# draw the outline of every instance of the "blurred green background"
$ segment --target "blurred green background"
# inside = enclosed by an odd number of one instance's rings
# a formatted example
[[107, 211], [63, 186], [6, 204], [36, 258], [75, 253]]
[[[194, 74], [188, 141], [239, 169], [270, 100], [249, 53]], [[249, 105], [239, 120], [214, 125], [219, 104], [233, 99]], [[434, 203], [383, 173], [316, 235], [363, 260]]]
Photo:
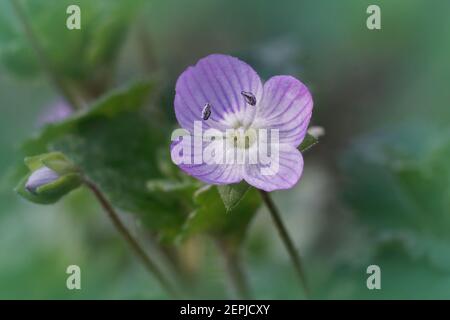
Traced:
[[[226, 1], [213, 0], [167, 1], [108, 0], [70, 1], [31, 0], [20, 1], [27, 19], [44, 49], [47, 61], [84, 103], [89, 104], [112, 89], [149, 76], [157, 81], [158, 95], [145, 106], [145, 122], [162, 135], [177, 126], [173, 109], [174, 88], [177, 77], [185, 68], [210, 53], [222, 53], [236, 56], [249, 63], [265, 79], [278, 74], [290, 74], [302, 80], [311, 90], [315, 101], [312, 124], [323, 126], [327, 132], [320, 143], [305, 154], [305, 167], [302, 179], [294, 189], [273, 194], [302, 256], [314, 296], [321, 299], [450, 298], [450, 89], [450, 36], [450, 1], [435, 0], [363, 1], [358, 0]], [[90, 194], [84, 189], [77, 190], [53, 206], [38, 206], [21, 199], [12, 190], [11, 167], [22, 162], [23, 156], [18, 146], [51, 119], [58, 118], [55, 108], [62, 95], [53, 85], [23, 30], [10, 1], [2, 0], [0, 4], [0, 174], [2, 178], [0, 200], [0, 298], [125, 299], [163, 299], [167, 297], [122, 240]], [[241, 253], [254, 297], [264, 299], [295, 299], [303, 297], [288, 257], [264, 208], [260, 208], [250, 225]], [[195, 284], [189, 298], [227, 298], [230, 290], [217, 250], [206, 237], [199, 235], [178, 246], [178, 254]], [[160, 245], [145, 234], [141, 221], [147, 218], [124, 213], [128, 226], [154, 255]], [[82, 272], [82, 291], [66, 289], [66, 267], [72, 264], [80, 265]], [[81, 30], [66, 30], [65, 23], [69, 3], [81, 6]], [[156, 145], [147, 152], [149, 165], [155, 165], [161, 152], [168, 152], [169, 138], [145, 140]], [[368, 31], [366, 9], [372, 3], [381, 7], [381, 30]], [[368, 290], [366, 268], [373, 263], [381, 267], [381, 290]], [[81, 127], [81, 131], [100, 137], [108, 124], [102, 123], [103, 127]], [[176, 220], [182, 207], [173, 207], [171, 216]], [[111, 144], [107, 152], [117, 152]]]

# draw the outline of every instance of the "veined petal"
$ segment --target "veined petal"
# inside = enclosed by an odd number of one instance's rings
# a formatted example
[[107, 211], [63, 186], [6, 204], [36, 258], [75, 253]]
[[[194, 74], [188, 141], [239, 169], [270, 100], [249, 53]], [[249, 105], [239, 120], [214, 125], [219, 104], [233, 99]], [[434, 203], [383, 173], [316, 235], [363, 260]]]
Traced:
[[275, 190], [288, 189], [294, 186], [300, 178], [303, 170], [303, 158], [300, 152], [294, 147], [288, 144], [276, 144], [271, 146], [271, 156], [273, 156], [273, 160], [268, 165], [262, 165], [260, 161], [258, 164], [246, 164], [244, 170], [244, 178], [246, 182], [255, 187], [269, 192]]
[[269, 79], [264, 85], [264, 90], [263, 99], [260, 105], [252, 126], [257, 128], [278, 129], [279, 133], [280, 143], [287, 143], [296, 147], [301, 143], [305, 135], [311, 117], [313, 105], [312, 97], [307, 87], [298, 80], [290, 76], [276, 76]]
[[[195, 121], [203, 121], [205, 129], [212, 128], [222, 130], [233, 127], [237, 124], [247, 125], [252, 122], [258, 106], [258, 102], [262, 100], [263, 88], [260, 78], [257, 74], [249, 65], [234, 57], [218, 54], [213, 54], [199, 60], [197, 64], [186, 69], [177, 80], [175, 100], [175, 113], [178, 121], [183, 128], [192, 132]], [[250, 92], [256, 97], [257, 106], [248, 105], [240, 92]], [[211, 105], [211, 115], [208, 120], [202, 120], [202, 111], [207, 102]]]
[[[215, 141], [200, 145], [200, 146], [193, 144], [190, 149], [190, 155], [183, 157], [183, 155], [175, 154], [179, 151], [174, 152], [174, 148], [183, 143], [183, 139], [177, 141], [173, 141], [171, 145], [171, 153], [172, 161], [178, 165], [181, 169], [189, 175], [194, 177], [206, 183], [219, 185], [224, 184], [239, 183], [243, 178], [243, 165], [235, 164], [227, 164], [225, 152], [229, 151], [223, 148], [221, 141]], [[204, 149], [209, 146], [210, 147], [216, 146], [215, 150], [218, 150], [217, 158], [222, 160], [215, 163], [207, 160], [208, 156]], [[196, 157], [201, 160], [200, 163], [196, 163]], [[186, 161], [182, 163], [179, 163], [182, 157]]]

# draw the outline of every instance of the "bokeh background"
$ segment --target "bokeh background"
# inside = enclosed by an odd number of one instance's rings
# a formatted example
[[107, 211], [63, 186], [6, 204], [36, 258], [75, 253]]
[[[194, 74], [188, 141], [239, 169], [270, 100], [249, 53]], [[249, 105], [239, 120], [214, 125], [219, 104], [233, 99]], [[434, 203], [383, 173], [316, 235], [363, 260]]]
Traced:
[[[158, 83], [158, 96], [146, 106], [145, 121], [159, 132], [168, 132], [176, 126], [173, 108], [174, 85], [179, 73], [202, 57], [211, 53], [231, 54], [249, 63], [265, 79], [278, 74], [290, 74], [302, 80], [311, 90], [315, 101], [312, 124], [323, 126], [327, 134], [306, 154], [303, 178], [294, 189], [273, 194], [304, 261], [306, 272], [316, 299], [450, 298], [450, 71], [450, 2], [438, 0], [362, 1], [358, 0], [226, 1], [213, 0], [167, 1], [108, 0], [74, 1], [29, 0], [20, 2], [28, 21], [45, 51], [47, 61], [87, 105], [116, 88], [149, 76]], [[25, 34], [10, 1], [2, 0], [0, 6], [0, 173], [2, 178], [0, 200], [0, 298], [65, 299], [163, 299], [168, 297], [148, 274], [115, 230], [91, 195], [84, 188], [73, 192], [55, 205], [41, 206], [26, 202], [14, 193], [13, 167], [21, 164], [23, 157], [18, 146], [48, 123], [60, 120], [70, 113]], [[251, 222], [242, 249], [242, 258], [254, 297], [264, 299], [295, 299], [303, 297], [291, 264], [265, 209], [261, 207]], [[228, 298], [231, 292], [217, 250], [206, 237], [199, 235], [177, 246], [177, 257], [183, 260], [193, 283], [189, 298]], [[159, 243], [144, 233], [140, 218], [123, 212], [128, 225], [151, 253], [157, 255]], [[82, 272], [82, 290], [67, 290], [65, 270], [70, 263], [80, 265]], [[82, 30], [68, 31], [65, 26], [68, 4], [78, 4], [81, 8]], [[366, 9], [371, 3], [380, 5], [382, 29], [371, 31], [366, 28]], [[381, 267], [381, 290], [368, 290], [366, 268], [373, 263]], [[146, 155], [151, 163], [160, 155], [156, 145]], [[163, 150], [170, 143], [167, 135], [158, 142]], [[101, 135], [105, 127], [98, 127], [93, 133]]]

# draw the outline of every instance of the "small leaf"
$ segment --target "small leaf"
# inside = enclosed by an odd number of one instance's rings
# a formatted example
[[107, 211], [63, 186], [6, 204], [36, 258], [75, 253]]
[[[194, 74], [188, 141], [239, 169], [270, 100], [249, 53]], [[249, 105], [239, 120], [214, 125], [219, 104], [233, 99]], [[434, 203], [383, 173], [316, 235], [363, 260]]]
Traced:
[[243, 240], [250, 222], [254, 216], [261, 203], [261, 199], [255, 188], [249, 188], [248, 192], [242, 197], [241, 201], [237, 204], [229, 211], [225, 208], [217, 187], [212, 185], [208, 185], [196, 191], [194, 195], [194, 201], [198, 207], [190, 215], [183, 228], [182, 239], [194, 234], [205, 233], [220, 237], [224, 240], [234, 243], [238, 243]]
[[302, 153], [306, 151], [315, 145], [319, 142], [318, 138], [315, 137], [308, 133], [307, 133], [304, 139], [298, 148]]
[[62, 175], [68, 172], [76, 171], [76, 170], [72, 163], [68, 160], [66, 156], [60, 152], [53, 152], [49, 153], [43, 154], [37, 156], [27, 157], [24, 160], [27, 167], [32, 171], [36, 170], [43, 166], [47, 167]]
[[236, 184], [223, 185], [217, 186], [218, 191], [227, 211], [232, 210], [242, 199], [251, 186], [244, 181]]

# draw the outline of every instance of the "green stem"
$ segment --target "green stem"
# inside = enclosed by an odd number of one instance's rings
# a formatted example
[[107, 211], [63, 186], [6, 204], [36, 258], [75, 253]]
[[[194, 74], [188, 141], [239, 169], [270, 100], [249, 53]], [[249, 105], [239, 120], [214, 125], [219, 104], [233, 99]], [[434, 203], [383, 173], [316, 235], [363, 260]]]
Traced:
[[237, 297], [240, 299], [251, 299], [251, 295], [247, 280], [244, 271], [242, 267], [242, 262], [240, 258], [239, 253], [237, 248], [231, 245], [229, 245], [224, 241], [217, 240], [216, 242], [219, 249], [222, 254], [224, 260], [225, 268], [227, 271], [229, 278]]
[[147, 270], [154, 275], [164, 289], [173, 297], [178, 298], [179, 296], [177, 292], [163, 274], [158, 267], [152, 260], [130, 233], [120, 219], [118, 215], [112, 206], [95, 184], [89, 181], [85, 180], [84, 183], [93, 193], [105, 211], [108, 215], [114, 225], [119, 232], [128, 243], [133, 250], [142, 261]]
[[266, 205], [270, 213], [275, 225], [284, 244], [288, 252], [293, 263], [295, 269], [303, 286], [307, 299], [310, 295], [310, 292], [302, 265], [300, 257], [297, 251], [291, 238], [288, 233], [286, 228], [281, 218], [279, 211], [269, 194], [263, 190], [259, 190], [261, 194], [262, 198]]
[[60, 76], [47, 57], [47, 56], [38, 39], [35, 34], [31, 25], [29, 22], [25, 12], [18, 0], [9, 0], [19, 20], [30, 43], [34, 50], [41, 65], [53, 84], [64, 96], [67, 101], [72, 107], [74, 109], [80, 109], [80, 105], [74, 95], [70, 91], [68, 86]]

